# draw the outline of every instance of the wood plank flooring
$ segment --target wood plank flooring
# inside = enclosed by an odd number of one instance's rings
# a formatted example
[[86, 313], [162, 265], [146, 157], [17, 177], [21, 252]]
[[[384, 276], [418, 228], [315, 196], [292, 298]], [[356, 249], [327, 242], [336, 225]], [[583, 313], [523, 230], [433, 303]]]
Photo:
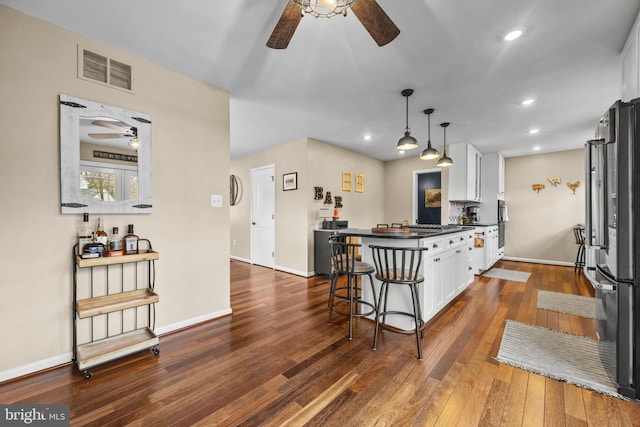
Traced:
[[328, 325], [327, 301], [329, 284], [327, 278], [305, 278], [232, 261], [231, 299], [233, 315], [161, 337], [159, 357], [147, 351], [92, 369], [93, 379], [85, 380], [73, 364], [0, 384], [0, 403], [69, 403], [72, 425], [217, 426], [374, 426], [640, 426], [640, 404], [609, 397], [495, 362], [506, 318], [595, 338], [594, 321], [535, 308], [537, 289], [593, 296], [591, 285], [569, 267], [501, 261], [497, 267], [533, 273], [526, 284], [476, 276], [475, 282], [437, 318], [428, 323], [423, 344], [424, 361], [418, 361], [414, 337], [386, 332], [380, 336], [377, 351], [371, 349], [373, 324], [363, 319], [356, 320], [353, 341], [348, 341], [346, 318], [334, 314], [334, 325]]

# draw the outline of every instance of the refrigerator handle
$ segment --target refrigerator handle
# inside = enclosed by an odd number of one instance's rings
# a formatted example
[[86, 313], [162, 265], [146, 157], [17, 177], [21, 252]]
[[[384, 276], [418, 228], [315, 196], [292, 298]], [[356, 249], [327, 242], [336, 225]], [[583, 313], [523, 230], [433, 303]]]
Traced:
[[[595, 248], [606, 249], [606, 245], [602, 237], [598, 231], [598, 227], [594, 222], [594, 217], [593, 212], [594, 208], [593, 191], [593, 182], [594, 176], [597, 172], [593, 157], [594, 150], [598, 150], [604, 155], [605, 139], [596, 139], [587, 141], [586, 146], [586, 188], [585, 192], [586, 200], [586, 206], [585, 219], [586, 223], [585, 238], [585, 246]], [[604, 191], [604, 185], [600, 185], [597, 191]], [[596, 202], [600, 197], [596, 195]], [[602, 215], [600, 215], [600, 220], [602, 220]]]

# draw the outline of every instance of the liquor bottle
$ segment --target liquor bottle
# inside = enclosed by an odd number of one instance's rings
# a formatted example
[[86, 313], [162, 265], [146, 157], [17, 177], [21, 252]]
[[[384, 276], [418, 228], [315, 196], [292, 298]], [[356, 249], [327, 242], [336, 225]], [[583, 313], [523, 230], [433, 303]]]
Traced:
[[84, 212], [83, 217], [83, 221], [82, 225], [79, 229], [78, 234], [78, 254], [82, 255], [85, 246], [93, 241], [92, 233], [89, 224], [89, 214]]
[[128, 224], [128, 234], [124, 236], [124, 255], [137, 254], [138, 252], [138, 242], [139, 238], [134, 232], [134, 228], [133, 224]]
[[89, 243], [84, 246], [82, 254], [82, 258], [94, 258], [101, 257], [106, 255], [106, 249], [105, 245], [95, 240], [95, 233], [93, 233], [93, 240]]
[[112, 233], [109, 238], [109, 256], [114, 256], [123, 255], [123, 248], [122, 241], [119, 236], [119, 231], [118, 227], [112, 227]]
[[102, 218], [98, 218], [98, 223], [95, 235], [95, 242], [100, 243], [107, 247], [108, 241], [108, 236], [106, 232], [104, 231], [104, 227]]

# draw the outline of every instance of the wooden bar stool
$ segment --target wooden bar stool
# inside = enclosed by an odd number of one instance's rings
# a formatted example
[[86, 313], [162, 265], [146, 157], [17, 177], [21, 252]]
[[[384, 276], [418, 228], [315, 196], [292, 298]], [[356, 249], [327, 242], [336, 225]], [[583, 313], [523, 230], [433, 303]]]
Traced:
[[[333, 235], [329, 237], [332, 256], [332, 264], [331, 283], [329, 303], [329, 324], [332, 324], [332, 317], [334, 310], [340, 314], [349, 316], [349, 328], [348, 339], [352, 341], [353, 333], [353, 318], [372, 315], [377, 311], [375, 290], [372, 277], [375, 270], [371, 265], [360, 261], [359, 251], [361, 244], [351, 243], [345, 236]], [[373, 303], [362, 300], [362, 280], [358, 284], [358, 277], [368, 276], [373, 296]], [[348, 313], [339, 311], [337, 307], [346, 304], [350, 307]], [[346, 285], [338, 286], [339, 279], [346, 275]], [[361, 308], [364, 304], [369, 310], [364, 313]]]
[[[418, 285], [424, 282], [424, 277], [422, 273], [422, 252], [428, 248], [414, 247], [410, 248], [396, 247], [389, 247], [370, 245], [373, 255], [377, 279], [382, 282], [379, 296], [373, 344], [373, 349], [376, 350], [378, 333], [381, 329], [404, 334], [415, 334], [418, 354], [418, 358], [422, 360], [421, 340], [425, 324], [422, 318], [418, 289]], [[391, 310], [387, 309], [389, 285], [407, 287], [411, 291], [412, 312], [407, 311]], [[386, 325], [386, 315], [397, 315], [409, 317], [413, 320], [415, 327], [409, 331]]]

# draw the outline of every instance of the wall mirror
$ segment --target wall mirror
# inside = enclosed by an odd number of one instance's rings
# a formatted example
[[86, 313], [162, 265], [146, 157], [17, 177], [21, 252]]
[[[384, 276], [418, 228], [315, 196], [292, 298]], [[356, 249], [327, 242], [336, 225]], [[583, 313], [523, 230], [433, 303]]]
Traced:
[[61, 213], [152, 213], [151, 190], [151, 120], [148, 115], [65, 95], [60, 95]]

